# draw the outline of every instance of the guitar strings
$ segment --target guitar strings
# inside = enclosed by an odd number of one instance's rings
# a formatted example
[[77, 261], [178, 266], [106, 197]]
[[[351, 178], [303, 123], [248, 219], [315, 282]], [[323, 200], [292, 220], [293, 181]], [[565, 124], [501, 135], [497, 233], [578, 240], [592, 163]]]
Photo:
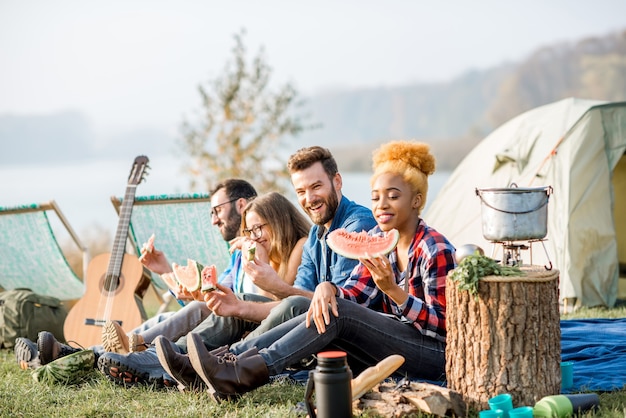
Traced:
[[[118, 318], [112, 318], [112, 314], [117, 290], [120, 285], [122, 264], [125, 253], [126, 242], [134, 198], [137, 185], [133, 184], [129, 184], [126, 191], [120, 212], [118, 225], [108, 269], [104, 279], [102, 292], [98, 307], [98, 313], [101, 313], [98, 319], [102, 326], [109, 320]], [[102, 295], [107, 295], [103, 299]]]

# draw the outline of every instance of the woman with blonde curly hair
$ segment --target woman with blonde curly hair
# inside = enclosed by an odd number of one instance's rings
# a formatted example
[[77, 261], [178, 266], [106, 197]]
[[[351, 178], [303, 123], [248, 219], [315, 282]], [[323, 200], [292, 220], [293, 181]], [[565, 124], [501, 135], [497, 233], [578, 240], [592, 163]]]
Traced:
[[372, 255], [361, 259], [344, 286], [338, 288], [331, 282], [323, 282], [317, 286], [307, 313], [288, 321], [256, 338], [232, 345], [229, 350], [232, 355], [210, 353], [196, 336], [189, 334], [187, 338], [190, 358], [196, 372], [204, 381], [215, 398], [228, 398], [248, 391], [268, 382], [270, 376], [278, 374], [301, 359], [329, 348], [346, 351], [351, 369], [355, 374], [393, 354], [402, 355], [406, 360], [397, 372], [412, 379], [443, 380], [445, 376], [446, 315], [445, 284], [447, 273], [455, 267], [454, 248], [446, 238], [425, 223], [420, 216], [426, 201], [428, 177], [435, 169], [435, 160], [426, 144], [410, 141], [394, 141], [381, 146], [373, 155], [373, 175], [371, 179], [372, 210], [378, 225], [368, 233], [374, 236], [395, 229], [400, 233], [397, 247], [387, 255]]

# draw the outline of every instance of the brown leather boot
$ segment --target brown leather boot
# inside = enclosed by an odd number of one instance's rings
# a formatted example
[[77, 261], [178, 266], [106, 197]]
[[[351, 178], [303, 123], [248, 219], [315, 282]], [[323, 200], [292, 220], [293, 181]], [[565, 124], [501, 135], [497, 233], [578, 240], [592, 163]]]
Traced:
[[208, 391], [216, 401], [235, 398], [244, 393], [257, 388], [269, 382], [269, 372], [264, 360], [258, 353], [255, 347], [238, 356], [228, 352], [224, 353], [220, 356], [213, 355], [207, 350], [198, 334], [190, 333], [187, 337], [187, 343], [190, 361], [196, 372], [208, 387]]
[[[154, 341], [154, 343], [159, 361], [168, 374], [177, 381], [179, 391], [190, 390], [204, 390], [208, 388], [202, 379], [196, 372], [191, 363], [188, 355], [179, 353], [178, 349], [174, 343], [162, 336], [158, 336]], [[218, 357], [222, 357], [228, 353], [228, 346], [222, 346], [210, 351], [210, 354]]]
[[[188, 355], [179, 353], [177, 348], [174, 343], [162, 336], [158, 336], [154, 341], [158, 358], [162, 366], [170, 376], [174, 378], [178, 384], [179, 391], [190, 390], [202, 390], [206, 389], [205, 383], [195, 371], [189, 359]], [[228, 346], [223, 346], [211, 351], [211, 354], [218, 356], [222, 355], [228, 351]]]

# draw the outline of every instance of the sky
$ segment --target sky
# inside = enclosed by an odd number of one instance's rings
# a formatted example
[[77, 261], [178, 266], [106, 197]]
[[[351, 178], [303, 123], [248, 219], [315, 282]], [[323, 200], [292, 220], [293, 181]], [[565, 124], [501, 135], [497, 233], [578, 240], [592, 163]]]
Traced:
[[[232, 53], [233, 35], [245, 29], [244, 42], [251, 56], [263, 47], [276, 84], [292, 83], [304, 97], [331, 90], [398, 86], [407, 84], [448, 81], [468, 71], [486, 69], [508, 62], [520, 62], [539, 48], [566, 42], [573, 43], [590, 36], [603, 36], [626, 29], [626, 0], [484, 0], [471, 2], [466, 0], [431, 1], [419, 0], [249, 0], [212, 1], [208, 0], [0, 0], [0, 116], [50, 115], [61, 112], [79, 112], [89, 123], [90, 140], [102, 145], [115, 138], [132, 137], [132, 132], [146, 130], [176, 135], [182, 120], [200, 108], [197, 86], [217, 77]], [[82, 226], [105, 217], [104, 226], [115, 231], [115, 215], [108, 200], [111, 195], [122, 196], [131, 160], [108, 162], [77, 162], [60, 167], [48, 166], [41, 169], [0, 166], [0, 206], [56, 199], [70, 220]], [[148, 193], [184, 192], [171, 160], [155, 161], [149, 178], [141, 190]]]
[[305, 97], [330, 89], [392, 86], [415, 82], [447, 81], [471, 69], [484, 69], [509, 61], [519, 61], [540, 47], [555, 43], [576, 41], [586, 36], [602, 36], [626, 27], [626, 2], [619, 0], [573, 0], [477, 1], [456, 0], [432, 2], [416, 0], [324, 0], [308, 1], [264, 0], [260, 1], [160, 0], [0, 0], [0, 114], [45, 114], [70, 110], [80, 111], [88, 117], [98, 142], [133, 129], [148, 127], [175, 132], [184, 116], [199, 108], [198, 85], [216, 77], [230, 57], [234, 34], [246, 29], [245, 42], [251, 55], [263, 47], [277, 83], [292, 82]]

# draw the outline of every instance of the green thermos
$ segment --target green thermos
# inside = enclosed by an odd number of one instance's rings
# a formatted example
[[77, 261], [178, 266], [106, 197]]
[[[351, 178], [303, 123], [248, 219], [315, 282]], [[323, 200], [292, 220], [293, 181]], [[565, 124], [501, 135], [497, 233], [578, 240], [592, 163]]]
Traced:
[[547, 396], [538, 401], [535, 405], [533, 411], [533, 416], [543, 418], [564, 418], [572, 416], [578, 413], [587, 411], [595, 408], [599, 406], [599, 398], [597, 394], [592, 393], [586, 394], [577, 394], [559, 395]]

